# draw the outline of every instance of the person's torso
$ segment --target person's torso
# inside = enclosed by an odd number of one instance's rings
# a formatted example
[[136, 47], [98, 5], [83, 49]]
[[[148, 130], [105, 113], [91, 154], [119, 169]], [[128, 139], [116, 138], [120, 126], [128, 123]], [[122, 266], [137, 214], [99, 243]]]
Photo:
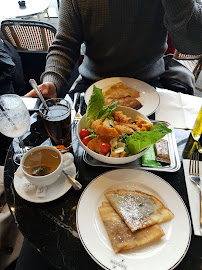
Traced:
[[[99, 74], [100, 77], [112, 76], [116, 75], [141, 77], [145, 70], [149, 69], [157, 62], [161, 59], [166, 49], [166, 43], [167, 31], [164, 25], [164, 10], [160, 0], [97, 0], [99, 1], [91, 0], [78, 0], [78, 8], [82, 22], [84, 42], [86, 46], [85, 56], [81, 71], [88, 68], [88, 72], [93, 75]], [[91, 71], [88, 66], [92, 67]]]

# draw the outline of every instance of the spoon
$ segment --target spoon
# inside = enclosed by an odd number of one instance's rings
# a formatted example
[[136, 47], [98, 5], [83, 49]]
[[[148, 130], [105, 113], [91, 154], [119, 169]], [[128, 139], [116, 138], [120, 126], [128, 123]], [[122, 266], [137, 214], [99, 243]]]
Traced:
[[73, 187], [75, 190], [79, 190], [83, 187], [82, 186], [77, 180], [73, 178], [69, 175], [63, 170], [64, 171], [62, 171], [64, 175], [65, 175], [67, 179]]
[[[37, 176], [41, 176], [49, 174], [49, 170], [50, 168], [46, 166], [37, 166], [32, 168], [32, 175]], [[79, 190], [83, 187], [82, 186], [78, 181], [73, 178], [63, 170], [62, 171], [64, 175], [65, 175], [68, 180], [72, 185], [75, 190]]]
[[36, 92], [44, 105], [47, 111], [49, 111], [49, 108], [44, 98], [43, 99], [43, 95], [41, 93], [41, 91], [40, 91], [36, 82], [34, 79], [30, 79], [29, 82], [30, 84]]

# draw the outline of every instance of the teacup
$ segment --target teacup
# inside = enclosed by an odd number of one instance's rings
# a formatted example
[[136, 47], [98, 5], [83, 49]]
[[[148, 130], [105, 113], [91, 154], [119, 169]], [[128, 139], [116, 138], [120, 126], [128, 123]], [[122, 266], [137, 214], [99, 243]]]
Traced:
[[61, 174], [63, 169], [63, 157], [59, 150], [51, 146], [46, 146], [42, 145], [44, 146], [39, 146], [32, 148], [26, 153], [24, 155], [20, 163], [22, 171], [28, 181], [32, 184], [36, 186], [48, 186], [52, 184], [57, 181], [57, 180]]

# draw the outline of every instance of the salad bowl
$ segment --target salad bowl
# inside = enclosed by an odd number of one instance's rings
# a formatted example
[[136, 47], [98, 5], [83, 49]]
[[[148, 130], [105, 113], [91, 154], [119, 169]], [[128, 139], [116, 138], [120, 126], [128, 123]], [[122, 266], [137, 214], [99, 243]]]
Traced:
[[[80, 144], [84, 149], [87, 153], [95, 159], [102, 162], [109, 164], [124, 164], [132, 162], [135, 160], [136, 160], [142, 156], [149, 148], [150, 147], [148, 147], [136, 154], [130, 156], [124, 157], [120, 157], [118, 158], [101, 155], [89, 149], [82, 141], [79, 135], [79, 133], [81, 130], [86, 128], [86, 113], [80, 120], [77, 127], [77, 134], [79, 141]], [[128, 107], [122, 106], [116, 106], [118, 107], [114, 110], [117, 111], [122, 111], [124, 115], [129, 116], [127, 117], [132, 117], [132, 119], [135, 119], [137, 115], [149, 122], [151, 122], [148, 118], [139, 112], [134, 109]]]

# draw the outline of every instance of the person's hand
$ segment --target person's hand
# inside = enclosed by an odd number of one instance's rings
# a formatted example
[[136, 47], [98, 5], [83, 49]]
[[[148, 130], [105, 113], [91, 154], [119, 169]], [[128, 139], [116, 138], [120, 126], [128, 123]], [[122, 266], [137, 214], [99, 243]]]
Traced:
[[[51, 82], [46, 82], [38, 86], [39, 89], [44, 97], [52, 98], [56, 98], [57, 96], [56, 92], [56, 88], [54, 84]], [[38, 96], [35, 90], [34, 89], [32, 90], [25, 95], [25, 97], [38, 97]]]

